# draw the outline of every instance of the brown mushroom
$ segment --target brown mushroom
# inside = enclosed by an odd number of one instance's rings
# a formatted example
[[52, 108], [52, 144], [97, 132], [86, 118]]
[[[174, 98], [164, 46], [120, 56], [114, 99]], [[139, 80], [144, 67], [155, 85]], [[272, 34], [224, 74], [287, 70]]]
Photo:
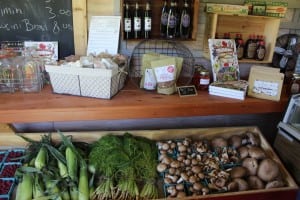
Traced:
[[248, 184], [245, 180], [240, 178], [237, 178], [232, 181], [237, 182], [238, 186], [238, 191], [245, 191], [249, 189], [249, 185]]
[[238, 183], [234, 181], [230, 182], [227, 186], [227, 191], [233, 192], [234, 191], [238, 191]]
[[226, 147], [228, 146], [227, 141], [227, 140], [222, 137], [218, 136], [220, 137], [217, 137], [213, 138], [211, 142], [212, 146], [212, 147], [216, 149], [217, 148], [221, 148]]
[[255, 176], [249, 176], [247, 180], [247, 181], [249, 185], [250, 189], [263, 189], [265, 187], [263, 182], [259, 177]]
[[252, 146], [248, 148], [248, 150], [249, 156], [258, 160], [264, 159], [266, 157], [265, 152], [261, 147], [256, 146]]
[[280, 180], [274, 180], [272, 181], [267, 183], [265, 187], [267, 189], [276, 188], [283, 187], [284, 186], [284, 182]]
[[248, 138], [248, 143], [254, 146], [260, 146], [260, 139], [258, 135], [252, 132], [247, 132], [246, 134]]
[[264, 181], [269, 182], [275, 179], [279, 174], [279, 167], [277, 163], [273, 160], [269, 158], [265, 158], [267, 159], [262, 160], [259, 165], [258, 167], [257, 176]]
[[232, 135], [228, 140], [229, 145], [230, 145], [235, 148], [239, 148], [242, 144], [242, 137], [238, 135]]
[[250, 175], [256, 175], [258, 168], [258, 161], [254, 158], [245, 158], [242, 163], [242, 166], [246, 168], [247, 168], [249, 176]]
[[243, 146], [239, 148], [238, 151], [239, 154], [241, 159], [243, 159], [247, 157], [248, 157], [249, 153], [248, 152], [248, 147], [247, 146]]
[[157, 166], [157, 171], [161, 173], [162, 172], [163, 172], [167, 169], [167, 165], [163, 163], [159, 163]]
[[230, 176], [232, 179], [236, 178], [240, 178], [244, 177], [247, 173], [247, 168], [240, 166], [236, 166], [238, 167], [233, 167], [230, 171]]

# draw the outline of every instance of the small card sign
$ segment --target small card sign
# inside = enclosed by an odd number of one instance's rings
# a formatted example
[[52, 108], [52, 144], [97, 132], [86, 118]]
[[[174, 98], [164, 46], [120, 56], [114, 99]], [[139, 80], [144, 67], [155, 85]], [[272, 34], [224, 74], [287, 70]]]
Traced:
[[280, 100], [283, 82], [284, 78], [284, 74], [280, 73], [279, 69], [265, 66], [252, 66], [250, 70], [249, 81], [248, 79], [249, 84], [248, 91], [248, 96], [264, 99], [278, 101]]
[[191, 96], [195, 96], [197, 95], [197, 91], [194, 85], [190, 85], [192, 86], [185, 86], [177, 87], [178, 93], [180, 97]]

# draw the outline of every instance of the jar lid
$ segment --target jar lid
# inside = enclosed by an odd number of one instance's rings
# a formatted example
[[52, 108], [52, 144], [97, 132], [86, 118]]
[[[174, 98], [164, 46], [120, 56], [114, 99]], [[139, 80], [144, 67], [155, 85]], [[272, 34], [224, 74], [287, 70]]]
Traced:
[[202, 75], [209, 75], [209, 71], [207, 69], [203, 69], [198, 72]]
[[293, 76], [293, 78], [298, 80], [299, 78], [300, 80], [300, 74], [298, 74], [294, 73]]

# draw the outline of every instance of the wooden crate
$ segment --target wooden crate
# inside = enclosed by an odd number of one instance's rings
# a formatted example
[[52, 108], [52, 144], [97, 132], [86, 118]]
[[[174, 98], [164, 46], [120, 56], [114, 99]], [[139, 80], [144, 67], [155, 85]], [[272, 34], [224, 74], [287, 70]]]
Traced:
[[225, 15], [213, 13], [207, 13], [206, 18], [206, 23], [204, 45], [204, 51], [207, 57], [209, 56], [208, 41], [206, 41], [210, 38], [215, 38], [217, 33], [219, 37], [223, 37], [224, 33], [230, 33], [232, 39], [236, 38], [235, 37], [236, 33], [241, 33], [245, 44], [250, 34], [263, 35], [265, 39], [266, 47], [266, 53], [265, 57], [263, 61], [256, 61], [253, 59], [243, 59], [238, 61], [240, 62], [263, 63], [271, 63], [272, 61], [276, 40], [280, 24], [280, 18], [267, 17], [263, 16], [255, 16], [251, 15], [245, 16]]
[[[276, 154], [257, 127], [250, 126], [252, 127], [230, 127], [190, 129], [177, 129], [155, 130], [141, 130], [127, 131], [134, 135], [146, 137], [155, 140], [178, 139], [188, 137], [195, 139], [207, 138], [208, 139], [217, 136], [222, 136], [227, 138], [235, 134], [242, 134], [246, 131], [250, 131], [258, 134], [260, 138], [262, 148], [266, 151], [267, 156], [279, 163], [281, 172], [287, 185], [286, 187], [270, 189], [254, 190], [239, 192], [234, 192], [218, 194], [210, 194], [206, 196], [188, 197], [184, 199], [196, 199], [225, 200], [239, 200], [237, 199], [250, 200], [256, 199], [265, 200], [269, 200], [296, 199], [296, 195], [299, 188]], [[102, 132], [99, 131], [95, 132], [65, 132], [64, 135], [72, 135], [74, 141], [79, 141], [92, 142], [98, 140], [102, 136], [109, 134], [114, 134], [119, 135], [124, 134], [125, 131], [110, 131]], [[16, 135], [9, 133], [2, 133], [0, 136], [0, 148], [21, 147], [26, 146], [26, 142]], [[43, 133], [24, 133], [25, 136], [38, 140]], [[53, 134], [53, 140], [59, 140], [60, 136], [57, 134]]]

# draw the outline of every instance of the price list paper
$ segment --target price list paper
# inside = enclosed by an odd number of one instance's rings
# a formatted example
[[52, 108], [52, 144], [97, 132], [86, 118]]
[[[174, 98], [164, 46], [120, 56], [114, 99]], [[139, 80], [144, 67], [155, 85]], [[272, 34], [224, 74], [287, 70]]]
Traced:
[[87, 55], [92, 54], [96, 55], [104, 52], [107, 53], [114, 55], [118, 53], [119, 38], [120, 24], [121, 17], [119, 16], [92, 16], [90, 24], [89, 35], [87, 51]]

